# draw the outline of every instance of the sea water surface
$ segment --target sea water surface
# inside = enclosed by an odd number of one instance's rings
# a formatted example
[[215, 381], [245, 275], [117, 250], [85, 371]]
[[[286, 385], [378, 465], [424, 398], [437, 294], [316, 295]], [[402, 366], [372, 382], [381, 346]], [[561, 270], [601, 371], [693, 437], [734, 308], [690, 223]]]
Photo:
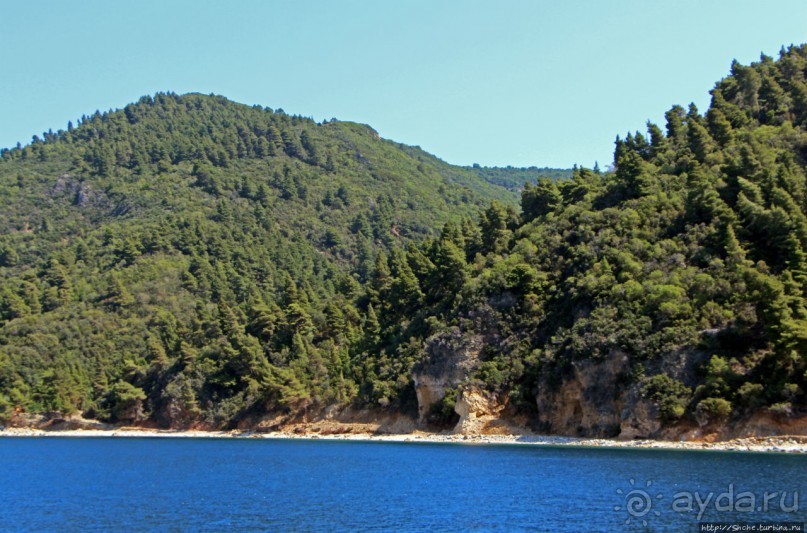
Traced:
[[[393, 531], [697, 531], [698, 521], [807, 521], [807, 456], [777, 454], [492, 445], [468, 445], [255, 439], [136, 438], [0, 438], [0, 530], [219, 531], [223, 530], [322, 531], [360, 530]], [[692, 511], [685, 510], [686, 494], [691, 494]]]

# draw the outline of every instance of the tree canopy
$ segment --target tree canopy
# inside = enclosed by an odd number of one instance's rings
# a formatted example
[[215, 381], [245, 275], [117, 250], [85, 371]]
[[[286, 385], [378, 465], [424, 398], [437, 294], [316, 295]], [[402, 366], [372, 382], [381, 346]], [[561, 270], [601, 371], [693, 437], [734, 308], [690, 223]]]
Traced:
[[780, 417], [804, 412], [807, 382], [807, 47], [798, 45], [746, 67], [734, 62], [730, 75], [715, 85], [709, 110], [673, 106], [664, 125], [617, 137], [612, 171], [575, 168], [566, 179], [522, 182], [520, 213], [511, 193], [416, 149], [381, 140], [370, 127], [344, 122], [319, 123], [263, 108], [236, 105], [216, 96], [158, 94], [118, 111], [83, 117], [78, 125], [3, 153], [0, 163], [0, 221], [0, 410], [78, 412], [112, 421], [152, 420], [163, 425], [226, 427], [268, 412], [293, 412], [319, 405], [350, 404], [414, 413], [413, 367], [424, 359], [427, 340], [446, 330], [485, 339], [481, 364], [470, 379], [483, 388], [507, 396], [517, 412], [530, 414], [538, 385], [562, 377], [578, 360], [598, 361], [618, 351], [629, 359], [631, 372], [620, 378], [657, 404], [664, 422], [726, 420], [766, 409]]

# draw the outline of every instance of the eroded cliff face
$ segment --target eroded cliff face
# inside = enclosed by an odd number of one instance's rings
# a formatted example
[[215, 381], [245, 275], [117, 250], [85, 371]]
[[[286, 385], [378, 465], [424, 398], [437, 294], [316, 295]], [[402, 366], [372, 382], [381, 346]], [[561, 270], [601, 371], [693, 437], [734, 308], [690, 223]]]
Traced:
[[426, 356], [424, 360], [414, 368], [412, 377], [414, 382], [418, 403], [418, 420], [420, 424], [424, 422], [432, 406], [444, 398], [448, 389], [455, 389], [466, 380], [471, 373], [479, 365], [479, 356], [482, 346], [481, 336], [465, 335], [457, 329], [453, 329], [447, 332], [437, 334], [427, 339], [425, 348]]
[[[637, 365], [625, 352], [614, 350], [604, 359], [575, 361], [563, 374], [547, 372], [539, 379], [535, 394], [536, 416], [529, 419], [512, 407], [507, 392], [495, 394], [469, 379], [480, 364], [480, 353], [488, 338], [453, 329], [427, 338], [424, 359], [413, 370], [412, 376], [418, 400], [418, 419], [391, 411], [332, 406], [309, 410], [306, 414], [266, 415], [260, 421], [245, 420], [240, 428], [260, 431], [287, 430], [303, 433], [333, 434], [338, 433], [409, 433], [424, 429], [432, 407], [443, 399], [449, 390], [458, 391], [453, 409], [460, 418], [451, 432], [462, 435], [475, 436], [536, 432], [540, 434], [577, 437], [614, 438], [622, 440], [641, 439], [719, 441], [751, 436], [788, 435], [807, 435], [807, 417], [784, 421], [763, 412], [739, 422], [710, 423], [704, 426], [686, 420], [670, 425], [662, 425], [657, 406], [642, 394], [642, 381], [632, 375]], [[647, 362], [646, 376], [664, 373], [692, 386], [696, 380], [696, 370], [709, 356], [705, 353], [683, 350], [653, 362]]]
[[[568, 436], [605, 437], [626, 439], [676, 437], [687, 431], [684, 427], [671, 430], [662, 428], [656, 405], [642, 396], [640, 382], [630, 379], [632, 364], [627, 354], [616, 349], [604, 359], [576, 361], [560, 379], [548, 373], [540, 379], [535, 398], [538, 417], [529, 424], [526, 418], [514, 419], [506, 394], [494, 394], [469, 382], [468, 378], [479, 365], [479, 354], [485, 341], [481, 336], [469, 336], [456, 329], [430, 337], [426, 344], [426, 358], [412, 371], [419, 407], [418, 423], [422, 426], [426, 422], [432, 406], [443, 399], [450, 388], [458, 391], [454, 410], [460, 418], [453, 432], [468, 435], [523, 432], [530, 424], [541, 433]], [[691, 354], [683, 354], [678, 358], [668, 358], [664, 371], [682, 376], [691, 370], [696, 357]]]
[[332, 405], [310, 410], [304, 413], [268, 414], [255, 419], [245, 420], [238, 426], [239, 430], [266, 433], [277, 431], [285, 431], [300, 434], [317, 434], [324, 435], [365, 433], [363, 434], [410, 434], [416, 429], [415, 422], [410, 416], [390, 410], [376, 409], [358, 409], [342, 405]]
[[14, 414], [6, 420], [4, 425], [10, 428], [21, 428], [40, 429], [50, 431], [81, 430], [103, 430], [113, 428], [113, 425], [100, 422], [96, 420], [86, 419], [77, 414], [69, 415], [64, 415], [55, 412], [37, 413], [25, 413], [19, 412]]
[[[546, 369], [539, 379], [535, 393], [536, 414], [530, 418], [513, 407], [506, 392], [493, 393], [471, 378], [480, 365], [480, 353], [489, 339], [453, 329], [427, 338], [424, 360], [415, 367], [412, 376], [418, 398], [418, 419], [392, 409], [371, 409], [345, 405], [312, 405], [295, 410], [275, 410], [242, 418], [235, 429], [260, 432], [285, 431], [302, 434], [407, 434], [435, 427], [426, 425], [432, 406], [441, 401], [449, 390], [457, 391], [454, 411], [460, 418], [451, 432], [459, 435], [474, 436], [530, 433], [576, 437], [673, 440], [713, 442], [750, 437], [807, 435], [807, 417], [782, 418], [763, 410], [743, 419], [699, 424], [688, 417], [671, 426], [662, 424], [656, 404], [642, 395], [642, 380], [632, 375], [638, 363], [622, 351], [614, 350], [604, 358], [573, 361], [563, 372]], [[646, 363], [645, 375], [667, 374], [691, 386], [697, 381], [697, 370], [709, 356], [707, 353], [683, 350]], [[109, 425], [75, 416], [65, 417], [55, 413], [34, 416], [20, 411], [6, 421], [8, 427], [35, 428], [51, 431], [70, 429], [110, 429], [121, 425]], [[164, 411], [171, 416], [167, 429], [221, 429], [193, 422], [192, 413], [180, 404], [168, 404]], [[130, 422], [139, 427], [151, 427], [148, 422], [132, 418]]]
[[515, 427], [502, 415], [508, 405], [499, 396], [472, 385], [460, 389], [455, 406], [455, 411], [460, 418], [453, 431], [458, 434], [469, 435], [507, 434], [518, 433], [524, 428]]
[[[574, 361], [561, 378], [546, 376], [539, 382], [536, 398], [538, 428], [541, 432], [568, 436], [617, 438], [624, 439], [647, 438], [680, 438], [688, 429], [682, 426], [663, 428], [656, 404], [642, 395], [641, 382], [630, 376], [636, 365], [627, 354], [619, 350], [615, 350], [602, 360], [588, 360]], [[696, 367], [703, 361], [705, 354], [692, 351], [681, 351], [651, 365], [649, 374], [663, 372], [685, 382], [691, 381]]]
[[[540, 383], [536, 396], [539, 426], [551, 433], [566, 435], [615, 437], [621, 435], [623, 423], [632, 434], [644, 431], [653, 432], [659, 429], [649, 420], [638, 421], [634, 419], [632, 406], [638, 402], [632, 387], [620, 388], [618, 377], [627, 370], [628, 356], [616, 351], [603, 361], [573, 361], [571, 371], [566, 373], [558, 384], [545, 380]], [[652, 409], [645, 407], [650, 413], [652, 418]]]
[[695, 424], [684, 424], [663, 430], [658, 438], [669, 440], [677, 440], [715, 442], [724, 441], [741, 438], [748, 438], [778, 436], [802, 436], [807, 435], [807, 416], [788, 418], [779, 417], [765, 411], [761, 411], [742, 420], [723, 423], [713, 423], [702, 426]]

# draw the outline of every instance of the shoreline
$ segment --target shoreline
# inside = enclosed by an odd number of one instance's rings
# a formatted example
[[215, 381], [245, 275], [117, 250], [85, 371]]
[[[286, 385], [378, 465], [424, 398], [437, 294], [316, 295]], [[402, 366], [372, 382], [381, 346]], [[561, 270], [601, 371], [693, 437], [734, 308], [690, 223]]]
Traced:
[[7, 428], [0, 430], [0, 438], [19, 438], [34, 437], [57, 438], [247, 438], [289, 440], [310, 440], [409, 443], [430, 443], [480, 445], [515, 445], [519, 446], [588, 447], [618, 449], [646, 449], [757, 452], [807, 454], [807, 438], [799, 436], [748, 437], [716, 442], [639, 440], [622, 441], [612, 439], [530, 435], [532, 434], [483, 435], [442, 434], [419, 432], [403, 434], [348, 433], [323, 434], [314, 432], [300, 433], [285, 431], [265, 433], [246, 431], [157, 430], [132, 427], [123, 427], [115, 429], [99, 429], [47, 430], [28, 428]]

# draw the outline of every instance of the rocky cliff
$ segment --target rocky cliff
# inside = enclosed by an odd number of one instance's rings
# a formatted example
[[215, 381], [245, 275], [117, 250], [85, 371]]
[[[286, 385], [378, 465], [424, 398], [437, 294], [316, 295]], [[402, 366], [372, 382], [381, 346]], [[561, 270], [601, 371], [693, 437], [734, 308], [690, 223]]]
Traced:
[[425, 350], [426, 356], [421, 363], [414, 368], [412, 376], [418, 400], [418, 419], [421, 424], [425, 422], [431, 408], [446, 396], [447, 391], [454, 389], [466, 381], [470, 374], [479, 365], [479, 355], [482, 345], [482, 338], [476, 335], [470, 336], [464, 334], [456, 328], [447, 332], [438, 334], [427, 339]]

